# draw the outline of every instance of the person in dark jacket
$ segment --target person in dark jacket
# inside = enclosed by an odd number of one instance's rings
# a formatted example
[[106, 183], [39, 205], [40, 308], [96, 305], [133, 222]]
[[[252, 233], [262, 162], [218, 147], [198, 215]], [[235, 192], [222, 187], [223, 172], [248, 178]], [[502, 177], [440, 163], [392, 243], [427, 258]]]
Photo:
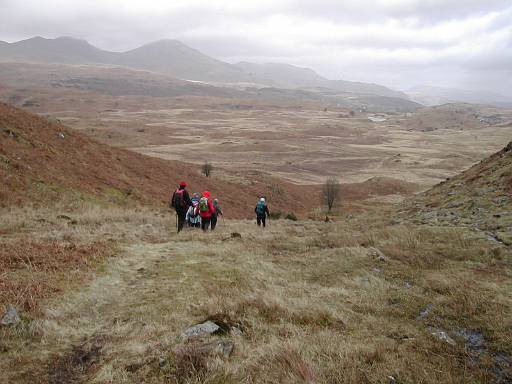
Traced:
[[177, 217], [177, 231], [178, 233], [182, 230], [186, 220], [187, 211], [192, 204], [190, 197], [187, 191], [186, 192], [187, 183], [183, 181], [180, 183], [179, 187], [173, 194], [171, 201], [171, 206], [175, 209]]
[[257, 221], [257, 225], [259, 226], [263, 225], [264, 229], [266, 226], [266, 218], [270, 216], [269, 210], [264, 197], [262, 197], [258, 202], [255, 208], [256, 217]]
[[212, 215], [211, 220], [211, 230], [213, 231], [216, 227], [218, 219], [218, 215], [224, 216], [223, 215], [223, 213], [218, 201], [218, 199], [214, 199], [213, 201], [213, 205], [215, 209], [215, 211]]

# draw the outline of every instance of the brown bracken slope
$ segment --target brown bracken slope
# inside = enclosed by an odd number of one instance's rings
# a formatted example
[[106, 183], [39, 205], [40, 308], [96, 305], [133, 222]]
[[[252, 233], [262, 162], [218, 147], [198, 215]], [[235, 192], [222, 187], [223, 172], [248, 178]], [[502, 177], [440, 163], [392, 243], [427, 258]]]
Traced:
[[[189, 182], [191, 191], [209, 190], [218, 197], [229, 217], [242, 218], [251, 217], [258, 195], [269, 194], [269, 185], [279, 185], [279, 193], [275, 193], [272, 206], [283, 211], [304, 215], [318, 204], [318, 200], [310, 197], [313, 187], [300, 186], [264, 175], [245, 176], [243, 183], [203, 177], [196, 167], [181, 162], [161, 160], [99, 143], [78, 132], [68, 128], [57, 121], [51, 121], [0, 102], [0, 204], [5, 207], [13, 205], [38, 204], [75, 203], [80, 200], [119, 204], [145, 204], [166, 207], [170, 193], [181, 179]], [[233, 180], [241, 179], [234, 174]]]

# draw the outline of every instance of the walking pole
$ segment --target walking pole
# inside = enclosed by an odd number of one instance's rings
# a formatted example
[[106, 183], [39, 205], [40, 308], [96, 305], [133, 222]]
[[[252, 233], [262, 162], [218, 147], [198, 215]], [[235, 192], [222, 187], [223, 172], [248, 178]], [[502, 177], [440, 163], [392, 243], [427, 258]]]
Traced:
[[176, 228], [178, 231], [178, 214], [176, 211]]

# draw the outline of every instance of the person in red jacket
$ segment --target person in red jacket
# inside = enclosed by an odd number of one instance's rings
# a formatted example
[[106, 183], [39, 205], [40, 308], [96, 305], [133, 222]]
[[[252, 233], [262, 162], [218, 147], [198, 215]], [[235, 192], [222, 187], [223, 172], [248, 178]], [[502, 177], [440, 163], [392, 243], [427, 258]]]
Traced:
[[199, 213], [201, 217], [201, 227], [203, 231], [207, 231], [210, 226], [212, 216], [215, 212], [215, 208], [210, 198], [210, 191], [204, 191], [202, 197], [199, 202], [198, 207]]

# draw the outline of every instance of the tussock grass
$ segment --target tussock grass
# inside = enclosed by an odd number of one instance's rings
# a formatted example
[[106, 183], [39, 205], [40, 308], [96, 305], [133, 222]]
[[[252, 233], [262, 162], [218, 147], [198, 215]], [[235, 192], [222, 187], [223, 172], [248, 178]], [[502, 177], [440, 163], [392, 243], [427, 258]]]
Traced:
[[107, 242], [97, 242], [87, 245], [65, 244], [54, 242], [14, 240], [0, 245], [0, 273], [2, 277], [0, 281], [0, 309], [10, 303], [25, 311], [32, 312], [37, 311], [42, 300], [46, 299], [68, 287], [86, 279], [88, 274], [103, 257], [110, 255], [111, 247]]
[[[86, 287], [43, 302], [41, 318], [27, 324], [37, 324], [38, 344], [34, 344], [26, 333], [27, 346], [8, 345], [7, 355], [12, 363], [0, 363], [0, 371], [9, 373], [11, 380], [25, 381], [48, 362], [46, 355], [70, 356], [86, 340], [103, 335], [101, 348], [94, 361], [94, 367], [77, 377], [92, 382], [161, 383], [385, 383], [389, 382], [420, 383], [479, 383], [512, 378], [508, 373], [498, 373], [494, 355], [512, 355], [511, 328], [512, 253], [505, 247], [497, 247], [480, 234], [463, 229], [400, 225], [383, 225], [384, 219], [361, 215], [347, 223], [299, 222], [284, 221], [274, 222], [264, 231], [248, 221], [224, 221], [213, 234], [190, 230], [176, 235], [172, 229], [173, 219], [162, 212], [113, 210], [109, 211], [87, 210], [69, 214], [78, 224], [44, 223], [43, 228], [35, 228], [31, 220], [5, 236], [14, 242], [28, 229], [36, 239], [60, 239], [57, 244], [73, 244], [77, 247], [108, 237], [117, 243], [119, 256], [103, 264], [101, 274]], [[195, 341], [184, 341], [181, 335], [184, 328], [211, 319], [221, 325], [222, 335], [209, 336], [206, 340], [224, 337], [234, 341], [235, 349], [230, 359], [207, 354]], [[477, 329], [486, 339], [486, 353], [476, 359], [456, 331], [463, 329]], [[443, 329], [458, 343], [454, 347], [432, 335], [430, 329]], [[240, 232], [241, 238], [231, 238], [231, 232]], [[43, 369], [43, 383], [51, 371]], [[231, 327], [237, 327], [242, 334], [231, 333]], [[15, 364], [21, 357], [25, 363], [21, 366]], [[430, 308], [423, 317], [419, 317], [426, 307]], [[26, 267], [21, 260], [14, 265]]]

